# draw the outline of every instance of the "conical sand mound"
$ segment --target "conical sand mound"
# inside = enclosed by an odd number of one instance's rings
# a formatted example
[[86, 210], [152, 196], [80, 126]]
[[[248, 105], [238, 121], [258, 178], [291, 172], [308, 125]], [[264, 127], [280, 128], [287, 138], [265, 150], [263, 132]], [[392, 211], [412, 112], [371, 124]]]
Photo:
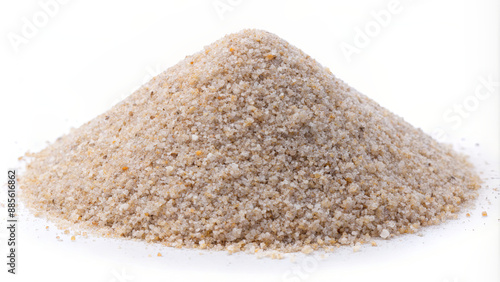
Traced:
[[474, 197], [479, 179], [465, 158], [439, 143], [347, 85], [310, 57], [277, 36], [263, 31], [246, 30], [225, 37], [175, 65], [147, 83], [121, 103], [33, 155], [22, 180], [23, 196], [29, 206], [48, 218], [70, 221], [115, 236], [163, 242], [167, 245], [235, 250], [259, 248], [293, 251], [368, 240], [372, 237], [385, 237], [414, 231], [421, 226], [439, 223], [457, 211], [460, 204]]

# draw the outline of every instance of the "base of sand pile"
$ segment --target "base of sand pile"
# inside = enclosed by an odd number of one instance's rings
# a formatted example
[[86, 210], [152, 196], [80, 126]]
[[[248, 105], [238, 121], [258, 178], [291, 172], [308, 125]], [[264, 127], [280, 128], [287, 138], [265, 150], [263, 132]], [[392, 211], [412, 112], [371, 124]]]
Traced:
[[[19, 255], [25, 271], [24, 276], [34, 279], [55, 265], [61, 270], [50, 273], [55, 282], [67, 277], [69, 273], [78, 278], [72, 281], [90, 281], [98, 276], [106, 282], [124, 276], [132, 279], [127, 281], [154, 281], [160, 277], [166, 277], [170, 279], [201, 280], [209, 274], [216, 275], [223, 281], [246, 278], [261, 281], [310, 281], [307, 279], [326, 278], [330, 281], [394, 281], [411, 273], [411, 281], [466, 281], [470, 274], [479, 281], [493, 281], [497, 274], [496, 266], [500, 263], [498, 255], [498, 233], [500, 172], [498, 160], [485, 164], [485, 155], [479, 155], [480, 147], [468, 146], [466, 151], [485, 181], [474, 206], [464, 207], [456, 219], [441, 224], [420, 229], [417, 233], [399, 236], [390, 240], [375, 239], [376, 247], [367, 242], [354, 253], [355, 246], [343, 246], [334, 249], [332, 253], [319, 251], [307, 255], [300, 252], [284, 254], [258, 251], [258, 256], [241, 252], [230, 255], [226, 252], [166, 247], [157, 243], [79, 235], [71, 231], [67, 234], [52, 223], [40, 218], [36, 218], [25, 209], [21, 209], [19, 234], [22, 239]], [[486, 217], [481, 216], [483, 211], [488, 212]], [[278, 261], [269, 258], [284, 258]], [[415, 269], [426, 269], [415, 273]], [[388, 272], [387, 265], [392, 266]]]

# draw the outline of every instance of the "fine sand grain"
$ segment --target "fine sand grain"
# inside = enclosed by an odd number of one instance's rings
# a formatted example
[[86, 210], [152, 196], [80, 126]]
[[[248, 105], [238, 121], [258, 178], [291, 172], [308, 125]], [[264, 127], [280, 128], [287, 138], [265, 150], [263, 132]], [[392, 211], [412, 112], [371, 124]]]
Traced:
[[259, 249], [267, 250], [308, 252], [337, 244], [352, 245], [378, 237], [389, 238], [395, 235], [414, 232], [420, 227], [438, 223], [453, 216], [462, 204], [475, 197], [480, 180], [464, 156], [441, 144], [349, 86], [303, 52], [271, 33], [257, 30], [246, 30], [224, 37], [158, 75], [116, 106], [54, 142], [40, 152], [29, 155], [31, 159], [21, 180], [24, 201], [36, 213], [55, 221], [76, 224], [81, 228], [112, 236], [141, 239], [178, 247], [255, 251]]

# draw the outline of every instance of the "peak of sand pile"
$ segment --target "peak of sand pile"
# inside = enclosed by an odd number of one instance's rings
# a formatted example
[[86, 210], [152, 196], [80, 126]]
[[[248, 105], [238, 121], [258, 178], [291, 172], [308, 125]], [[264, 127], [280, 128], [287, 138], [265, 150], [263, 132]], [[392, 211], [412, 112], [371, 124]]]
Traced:
[[349, 86], [300, 50], [273, 34], [257, 30], [246, 30], [224, 37], [157, 76], [118, 105], [56, 141], [40, 152], [33, 155], [21, 182], [25, 202], [39, 214], [54, 220], [64, 220], [114, 236], [162, 242], [174, 246], [237, 250], [270, 249], [284, 251], [310, 250], [337, 244], [350, 244], [379, 236], [386, 237], [414, 231], [422, 226], [436, 224], [457, 212], [460, 204], [474, 198], [479, 179], [468, 162], [450, 148], [441, 144]]

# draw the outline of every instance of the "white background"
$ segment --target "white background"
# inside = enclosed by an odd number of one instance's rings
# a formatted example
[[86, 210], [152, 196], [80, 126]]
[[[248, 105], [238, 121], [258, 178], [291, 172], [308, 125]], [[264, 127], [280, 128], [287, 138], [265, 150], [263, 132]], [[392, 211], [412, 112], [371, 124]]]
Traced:
[[[275, 33], [303, 50], [352, 86], [439, 140], [462, 145], [485, 174], [498, 177], [500, 153], [499, 74], [500, 4], [496, 1], [389, 0], [363, 1], [268, 1], [233, 0], [181, 1], [122, 1], [41, 0], [37, 1], [1, 1], [0, 8], [0, 91], [1, 98], [0, 125], [0, 173], [18, 165], [16, 158], [28, 150], [37, 151], [54, 139], [105, 111], [155, 75], [226, 34], [246, 28], [259, 28]], [[26, 215], [19, 234], [19, 276], [7, 276], [3, 258], [0, 276], [2, 281], [44, 281], [171, 281], [177, 276], [186, 280], [215, 278], [219, 280], [250, 279], [262, 276], [277, 281], [302, 281], [321, 279], [328, 281], [500, 281], [500, 257], [498, 211], [498, 181], [486, 180], [484, 191], [470, 219], [464, 217], [443, 226], [422, 230], [423, 237], [409, 236], [381, 243], [377, 248], [364, 247], [356, 254], [346, 247], [323, 260], [306, 261], [298, 256], [297, 262], [260, 260], [252, 256], [176, 250], [138, 243], [89, 238], [71, 242], [52, 226], [48, 231], [42, 230], [49, 224]], [[6, 254], [5, 229], [1, 227], [1, 258]], [[341, 48], [348, 45], [356, 49], [354, 54], [346, 55]], [[381, 24], [376, 21], [377, 15], [390, 13]], [[480, 217], [481, 210], [488, 210], [489, 217]], [[486, 87], [482, 81], [493, 81], [493, 86]], [[290, 269], [303, 272], [287, 275]], [[1, 220], [5, 223], [5, 212], [2, 208]], [[56, 235], [63, 237], [63, 243], [55, 239]], [[0, 200], [5, 204], [5, 190]], [[122, 271], [132, 274], [122, 278]], [[160, 250], [164, 257], [155, 257]]]

